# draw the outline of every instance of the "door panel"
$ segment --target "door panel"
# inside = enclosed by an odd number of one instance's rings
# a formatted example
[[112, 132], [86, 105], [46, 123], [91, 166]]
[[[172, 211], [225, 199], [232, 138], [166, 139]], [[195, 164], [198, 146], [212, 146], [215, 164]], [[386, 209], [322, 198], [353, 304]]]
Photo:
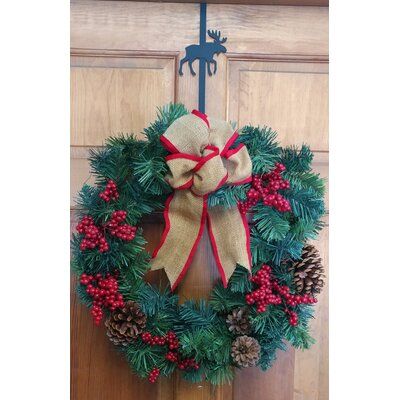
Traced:
[[160, 105], [175, 101], [175, 57], [164, 58], [148, 57], [147, 58], [119, 53], [105, 57], [89, 51], [81, 52], [82, 56], [74, 55], [71, 60], [71, 85], [72, 89], [71, 98], [71, 142], [75, 145], [93, 146], [102, 144], [109, 135], [116, 135], [122, 132], [136, 132], [140, 137], [142, 128], [152, 122], [156, 115], [156, 108]]
[[[104, 52], [122, 56], [132, 54], [148, 58], [158, 58], [166, 55], [175, 57], [176, 62], [184, 55], [186, 46], [198, 42], [199, 22], [199, 4], [153, 3], [147, 3], [128, 1], [71, 0], [71, 45], [72, 53], [91, 50], [98, 52]], [[188, 74], [178, 78], [175, 73], [175, 91], [178, 101], [182, 102], [190, 109], [197, 108], [197, 100], [198, 80], [193, 78]], [[137, 93], [145, 102], [146, 92]], [[146, 126], [142, 125], [140, 130]]]
[[[125, 1], [85, 1], [71, 2], [71, 221], [76, 224], [74, 197], [84, 182], [92, 183], [87, 158], [89, 149], [100, 146], [109, 135], [125, 132], [141, 137], [141, 132], [155, 116], [157, 107], [172, 101], [183, 102], [189, 110], [197, 107], [198, 79], [191, 76], [186, 65], [182, 77], [177, 74], [177, 66], [188, 45], [198, 43], [199, 21], [199, 4], [153, 3]], [[218, 73], [206, 80], [206, 111], [209, 115], [245, 124], [267, 124], [278, 132], [278, 139], [284, 144], [309, 143], [315, 152], [314, 167], [324, 177], [328, 177], [328, 118], [327, 114], [328, 70], [328, 13], [325, 7], [295, 7], [213, 4], [207, 6], [207, 28], [220, 30], [228, 39], [226, 55], [218, 55]], [[126, 399], [205, 400], [212, 399], [327, 400], [327, 337], [328, 295], [325, 289], [316, 308], [316, 318], [312, 325], [312, 333], [318, 342], [307, 352], [298, 352], [290, 348], [288, 352], [280, 352], [274, 365], [266, 374], [254, 368], [239, 371], [233, 383], [215, 388], [206, 383], [195, 385], [182, 381], [177, 374], [170, 380], [162, 379], [153, 386], [132, 374], [126, 361], [114, 351], [102, 327], [94, 327], [87, 309], [79, 304], [73, 291], [71, 295], [71, 391], [73, 400]], [[192, 264], [178, 291], [181, 301], [191, 298], [207, 298], [218, 274], [207, 233], [202, 239]], [[142, 223], [150, 252], [159, 243], [163, 226], [161, 215], [154, 215]], [[328, 230], [326, 226], [317, 242], [327, 266]], [[149, 274], [148, 279], [154, 282], [166, 279], [161, 270]], [[76, 281], [72, 278], [72, 289]]]
[[327, 65], [321, 63], [245, 61], [230, 61], [228, 77], [228, 119], [237, 121], [240, 127], [247, 124], [260, 125], [269, 125], [279, 133], [279, 141], [284, 145], [300, 145], [306, 142], [314, 150], [328, 151], [328, 84]]

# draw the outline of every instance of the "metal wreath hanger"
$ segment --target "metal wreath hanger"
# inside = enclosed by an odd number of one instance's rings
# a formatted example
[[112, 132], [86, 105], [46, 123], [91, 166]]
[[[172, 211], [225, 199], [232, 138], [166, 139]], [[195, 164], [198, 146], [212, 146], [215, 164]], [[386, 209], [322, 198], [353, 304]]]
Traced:
[[[194, 44], [190, 45], [185, 48], [186, 52], [185, 56], [180, 61], [179, 74], [183, 76], [183, 65], [187, 62], [191, 73], [194, 77], [196, 74], [193, 68], [192, 64], [195, 60], [199, 60], [199, 81], [198, 104], [198, 109], [201, 113], [205, 113], [205, 98], [206, 76], [206, 65], [208, 74], [210, 76], [217, 73], [217, 62], [213, 57], [221, 53], [226, 53], [227, 49], [223, 44], [227, 41], [227, 37], [221, 38], [221, 32], [216, 30], [207, 30], [207, 3], [200, 3], [200, 21], [199, 44]], [[213, 39], [213, 42], [207, 42], [207, 33], [209, 37]], [[211, 64], [213, 67], [213, 72], [211, 69]]]

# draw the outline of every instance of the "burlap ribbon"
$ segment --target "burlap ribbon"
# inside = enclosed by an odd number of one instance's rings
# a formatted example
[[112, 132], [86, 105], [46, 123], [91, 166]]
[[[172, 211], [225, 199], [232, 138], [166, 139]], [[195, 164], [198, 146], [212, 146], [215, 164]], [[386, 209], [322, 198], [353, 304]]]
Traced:
[[192, 260], [205, 226], [207, 225], [215, 259], [225, 287], [237, 264], [251, 270], [251, 262], [249, 230], [246, 217], [239, 212], [237, 206], [227, 209], [220, 207], [207, 208], [208, 195], [225, 184], [238, 185], [251, 181], [252, 163], [246, 148], [243, 144], [231, 149], [238, 135], [227, 122], [210, 118], [196, 110], [176, 120], [161, 137], [161, 141], [171, 154], [165, 158], [171, 172], [166, 179], [174, 189], [174, 193], [167, 199], [164, 212], [165, 227], [159, 247], [153, 252], [152, 270], [164, 268], [173, 291], [185, 274]]

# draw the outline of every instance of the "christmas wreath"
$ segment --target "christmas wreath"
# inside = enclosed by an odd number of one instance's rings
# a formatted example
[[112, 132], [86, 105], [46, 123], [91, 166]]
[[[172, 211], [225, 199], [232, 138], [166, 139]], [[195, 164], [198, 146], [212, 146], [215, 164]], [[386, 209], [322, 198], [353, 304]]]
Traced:
[[[132, 369], [140, 376], [154, 383], [159, 375], [168, 376], [176, 369], [181, 370], [185, 379], [196, 383], [204, 379], [216, 384], [232, 380], [235, 368], [258, 366], [264, 371], [271, 366], [277, 349], [285, 349], [286, 341], [298, 348], [307, 348], [314, 342], [309, 333], [308, 323], [313, 314], [313, 305], [323, 285], [323, 270], [318, 250], [307, 242], [315, 238], [322, 227], [324, 183], [319, 176], [311, 171], [312, 153], [307, 146], [282, 148], [276, 142], [276, 133], [268, 128], [246, 126], [237, 132], [226, 122], [210, 118], [196, 111], [189, 113], [181, 104], [172, 104], [159, 110], [156, 121], [143, 131], [147, 140], [139, 140], [132, 135], [109, 138], [104, 147], [90, 152], [91, 170], [96, 179], [95, 186], [84, 185], [78, 196], [80, 219], [72, 238], [72, 266], [79, 279], [77, 290], [79, 297], [90, 308], [95, 325], [104, 322], [108, 338], [125, 356]], [[187, 270], [205, 226], [207, 227], [221, 278], [214, 286], [208, 300], [180, 302], [174, 291]], [[140, 223], [143, 216], [158, 210], [164, 210], [165, 228], [161, 242], [153, 255], [148, 254]], [[158, 287], [147, 282], [145, 276], [149, 269], [164, 269], [171, 284]]]

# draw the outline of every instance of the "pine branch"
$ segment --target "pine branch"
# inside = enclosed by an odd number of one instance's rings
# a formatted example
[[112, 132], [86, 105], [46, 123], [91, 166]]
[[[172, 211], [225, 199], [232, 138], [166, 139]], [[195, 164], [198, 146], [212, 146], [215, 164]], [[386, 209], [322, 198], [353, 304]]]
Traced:
[[268, 241], [279, 240], [283, 239], [289, 231], [290, 227], [289, 221], [285, 218], [285, 214], [283, 214], [270, 207], [266, 206], [262, 203], [258, 203], [253, 209], [253, 219], [256, 228], [260, 235], [263, 240]]
[[234, 372], [232, 367], [228, 365], [219, 365], [211, 369], [207, 370], [206, 375], [207, 380], [209, 380], [212, 385], [219, 385], [224, 383], [228, 383], [232, 381], [234, 377]]
[[310, 336], [309, 331], [309, 321], [313, 316], [314, 310], [312, 306], [306, 305], [300, 305], [296, 307], [296, 311], [298, 315], [299, 321], [297, 326], [293, 326], [289, 324], [286, 319], [283, 335], [294, 347], [301, 349], [309, 349], [311, 345], [315, 343], [315, 339]]
[[285, 311], [281, 307], [269, 305], [265, 313], [258, 313], [254, 311], [254, 308], [252, 308], [252, 315], [250, 316], [250, 320], [255, 333], [261, 337], [273, 338], [282, 336], [282, 332], [287, 325], [282, 322], [287, 320]]
[[158, 108], [157, 117], [156, 121], [150, 124], [151, 125], [147, 128], [143, 130], [149, 142], [159, 144], [159, 139], [160, 137], [174, 121], [180, 117], [189, 113], [183, 104], [175, 104], [171, 103], [161, 108]]
[[209, 330], [196, 329], [187, 331], [179, 336], [182, 354], [187, 357], [194, 357], [198, 363], [202, 364], [205, 363], [217, 365], [229, 363], [230, 349], [232, 338], [223, 320], [219, 319], [217, 323]]
[[166, 288], [163, 290], [154, 286], [147, 284], [144, 289], [140, 293], [139, 300], [143, 312], [150, 317], [155, 315], [162, 310], [169, 308], [176, 308], [178, 301], [178, 296], [172, 295], [169, 288]]
[[93, 302], [92, 297], [90, 297], [86, 291], [86, 286], [84, 286], [78, 283], [76, 287], [76, 293], [78, 297], [82, 304], [89, 308], [92, 307]]
[[79, 247], [82, 237], [83, 236], [74, 234], [72, 237], [71, 245], [74, 262], [78, 270], [83, 271], [89, 274], [93, 274], [102, 273], [100, 274], [112, 273], [116, 270], [120, 270], [128, 268], [131, 265], [135, 265], [136, 258], [141, 256], [145, 242], [140, 229], [138, 229], [134, 240], [130, 242], [125, 242], [116, 238], [107, 236], [106, 238], [109, 244], [109, 251], [101, 254], [96, 247], [96, 249], [88, 249], [82, 252]]
[[293, 222], [291, 226], [290, 231], [294, 236], [296, 240], [302, 242], [306, 242], [310, 240], [316, 239], [318, 235], [321, 230], [325, 225], [323, 221], [319, 220], [315, 221], [305, 221], [299, 218], [295, 218], [295, 222]]
[[233, 292], [238, 293], [246, 293], [250, 291], [251, 291], [251, 283], [249, 279], [249, 271], [245, 268], [241, 266], [238, 265], [235, 270], [228, 283], [228, 289]]
[[137, 340], [127, 346], [124, 350], [127, 359], [131, 367], [139, 376], [143, 377], [147, 376], [152, 369], [156, 365], [165, 365], [165, 355], [166, 349], [160, 346], [149, 346], [140, 340]]
[[286, 147], [281, 150], [281, 162], [285, 165], [286, 169], [292, 172], [307, 172], [311, 170], [311, 165], [313, 158], [313, 154], [308, 146], [304, 145], [299, 149], [295, 146]]
[[312, 172], [298, 172], [290, 170], [286, 170], [283, 173], [283, 178], [289, 180], [291, 187], [295, 187], [296, 189], [305, 190], [312, 189], [314, 193], [318, 196], [323, 197], [325, 193], [325, 180], [318, 175], [320, 174], [316, 174]]
[[220, 312], [227, 312], [233, 309], [238, 307], [245, 306], [246, 304], [244, 297], [240, 292], [236, 293], [232, 291], [228, 288], [224, 288], [221, 282], [218, 282], [214, 287], [210, 298], [209, 303], [215, 311]]
[[236, 142], [237, 144], [241, 143], [245, 144], [252, 160], [253, 170], [253, 174], [261, 174], [267, 172], [272, 169], [279, 158], [280, 150], [275, 140], [277, 135], [271, 128], [265, 127], [261, 128], [257, 127], [246, 126], [240, 130], [240, 134]]
[[261, 354], [260, 359], [258, 364], [263, 371], [265, 371], [271, 367], [276, 358], [276, 353], [278, 349], [285, 351], [286, 349], [285, 343], [279, 338], [264, 338], [259, 340], [261, 348]]
[[273, 241], [267, 242], [263, 240], [255, 228], [253, 227], [251, 231], [251, 247], [253, 264], [267, 264], [271, 263], [276, 265], [280, 264], [284, 260], [289, 258], [300, 259], [303, 247], [303, 243], [295, 239], [295, 236], [289, 232], [284, 239], [277, 241]]
[[150, 193], [154, 195], [160, 195], [171, 192], [171, 188], [165, 180], [165, 176], [168, 172], [168, 168], [166, 164], [165, 159], [160, 157], [151, 157], [146, 159], [145, 155], [141, 155], [136, 162], [132, 163], [133, 168], [133, 172], [139, 183], [142, 187], [144, 191]]
[[295, 216], [300, 218], [307, 222], [311, 222], [317, 220], [323, 216], [325, 212], [323, 199], [315, 194], [315, 192], [311, 189], [302, 189], [298, 190], [291, 188], [283, 191], [283, 195], [290, 203], [292, 212]]
[[182, 304], [179, 309], [179, 315], [180, 321], [175, 327], [175, 332], [180, 333], [187, 329], [207, 329], [211, 327], [216, 318], [215, 312], [213, 309], [205, 300], [201, 299], [197, 304], [194, 300], [190, 300]]
[[220, 206], [226, 208], [237, 207], [238, 202], [242, 201], [246, 199], [246, 195], [251, 185], [245, 184], [246, 185], [234, 186], [224, 185], [219, 189], [215, 192], [211, 193], [208, 198], [208, 205], [211, 209], [213, 207]]
[[202, 381], [206, 372], [206, 367], [205, 369], [203, 365], [200, 365], [200, 367], [198, 370], [194, 370], [184, 371], [182, 375], [185, 380], [190, 382], [193, 383], [198, 383]]
[[137, 139], [132, 135], [121, 135], [117, 137], [110, 137], [106, 142], [105, 148], [90, 150], [89, 161], [91, 168], [91, 172], [96, 176], [96, 184], [101, 185], [105, 183], [107, 179], [112, 179], [117, 183], [118, 187], [131, 177], [132, 173], [129, 162], [133, 154], [140, 153], [143, 146], [144, 142]]

